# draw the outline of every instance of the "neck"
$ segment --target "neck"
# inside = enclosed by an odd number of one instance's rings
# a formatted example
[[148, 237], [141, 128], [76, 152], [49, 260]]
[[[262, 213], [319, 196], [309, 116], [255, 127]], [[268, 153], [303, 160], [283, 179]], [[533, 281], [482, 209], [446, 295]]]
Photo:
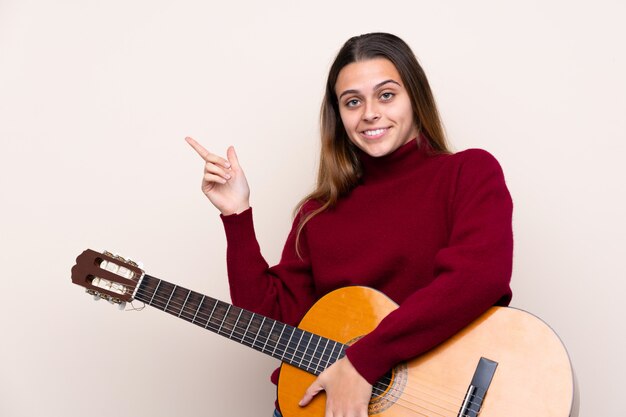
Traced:
[[257, 314], [218, 300], [189, 290], [145, 274], [135, 294], [136, 299], [156, 308], [259, 351], [310, 373], [317, 375], [330, 365], [343, 356], [347, 347], [340, 343]]
[[385, 178], [401, 176], [409, 171], [432, 153], [432, 149], [425, 137], [421, 135], [416, 138], [412, 139], [392, 152], [386, 155], [378, 157], [374, 157], [360, 150], [359, 149], [357, 154], [363, 170], [363, 175], [362, 179], [364, 183], [371, 183]]

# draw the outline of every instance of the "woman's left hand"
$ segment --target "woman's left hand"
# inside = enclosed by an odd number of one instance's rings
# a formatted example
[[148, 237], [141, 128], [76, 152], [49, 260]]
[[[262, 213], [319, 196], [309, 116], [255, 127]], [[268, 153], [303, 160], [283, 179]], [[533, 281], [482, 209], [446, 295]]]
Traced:
[[368, 417], [368, 407], [372, 392], [372, 387], [356, 370], [347, 358], [345, 357], [336, 362], [321, 373], [315, 381], [309, 387], [306, 391], [299, 405], [303, 407], [310, 403], [314, 396], [323, 390], [326, 392], [326, 417]]

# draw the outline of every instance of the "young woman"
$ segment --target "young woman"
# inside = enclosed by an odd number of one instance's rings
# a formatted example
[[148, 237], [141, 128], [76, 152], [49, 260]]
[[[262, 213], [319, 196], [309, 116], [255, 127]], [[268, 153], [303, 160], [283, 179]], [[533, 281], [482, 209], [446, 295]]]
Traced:
[[212, 154], [191, 138], [186, 139], [205, 161], [202, 191], [221, 213], [228, 241], [227, 260], [232, 300], [237, 305], [295, 326], [318, 298], [342, 286], [361, 285], [378, 289], [400, 305], [372, 331], [347, 348], [346, 355], [325, 370], [302, 395], [301, 407], [305, 407], [319, 391], [326, 391], [326, 416], [366, 416], [373, 383], [399, 362], [411, 359], [449, 338], [493, 305], [507, 305], [511, 299], [510, 280], [512, 264], [512, 204], [499, 163], [487, 152], [475, 149], [452, 154], [448, 149], [439, 116], [426, 76], [409, 47], [398, 36], [382, 33], [373, 33], [351, 38], [343, 45], [330, 69], [321, 114], [322, 148], [316, 189], [300, 203], [279, 264], [270, 268], [261, 254], [254, 232], [247, 182], [234, 149], [230, 147], [225, 158]]

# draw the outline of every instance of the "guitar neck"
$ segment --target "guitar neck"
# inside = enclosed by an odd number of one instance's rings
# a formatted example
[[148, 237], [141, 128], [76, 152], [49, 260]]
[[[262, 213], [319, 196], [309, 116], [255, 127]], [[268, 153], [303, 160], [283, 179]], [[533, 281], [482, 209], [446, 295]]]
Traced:
[[346, 345], [280, 322], [156, 278], [145, 274], [136, 291], [135, 298], [151, 306], [280, 360], [312, 374], [317, 375], [345, 354]]

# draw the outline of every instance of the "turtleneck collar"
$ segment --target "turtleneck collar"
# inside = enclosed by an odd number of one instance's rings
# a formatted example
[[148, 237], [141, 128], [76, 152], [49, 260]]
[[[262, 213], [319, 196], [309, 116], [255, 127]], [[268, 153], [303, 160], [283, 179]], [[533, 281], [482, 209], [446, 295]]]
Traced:
[[367, 183], [392, 176], [394, 177], [409, 172], [413, 169], [422, 161], [432, 154], [432, 148], [425, 136], [421, 134], [416, 138], [411, 140], [389, 154], [378, 157], [373, 157], [358, 148], [357, 154], [362, 166], [363, 171], [362, 182]]

